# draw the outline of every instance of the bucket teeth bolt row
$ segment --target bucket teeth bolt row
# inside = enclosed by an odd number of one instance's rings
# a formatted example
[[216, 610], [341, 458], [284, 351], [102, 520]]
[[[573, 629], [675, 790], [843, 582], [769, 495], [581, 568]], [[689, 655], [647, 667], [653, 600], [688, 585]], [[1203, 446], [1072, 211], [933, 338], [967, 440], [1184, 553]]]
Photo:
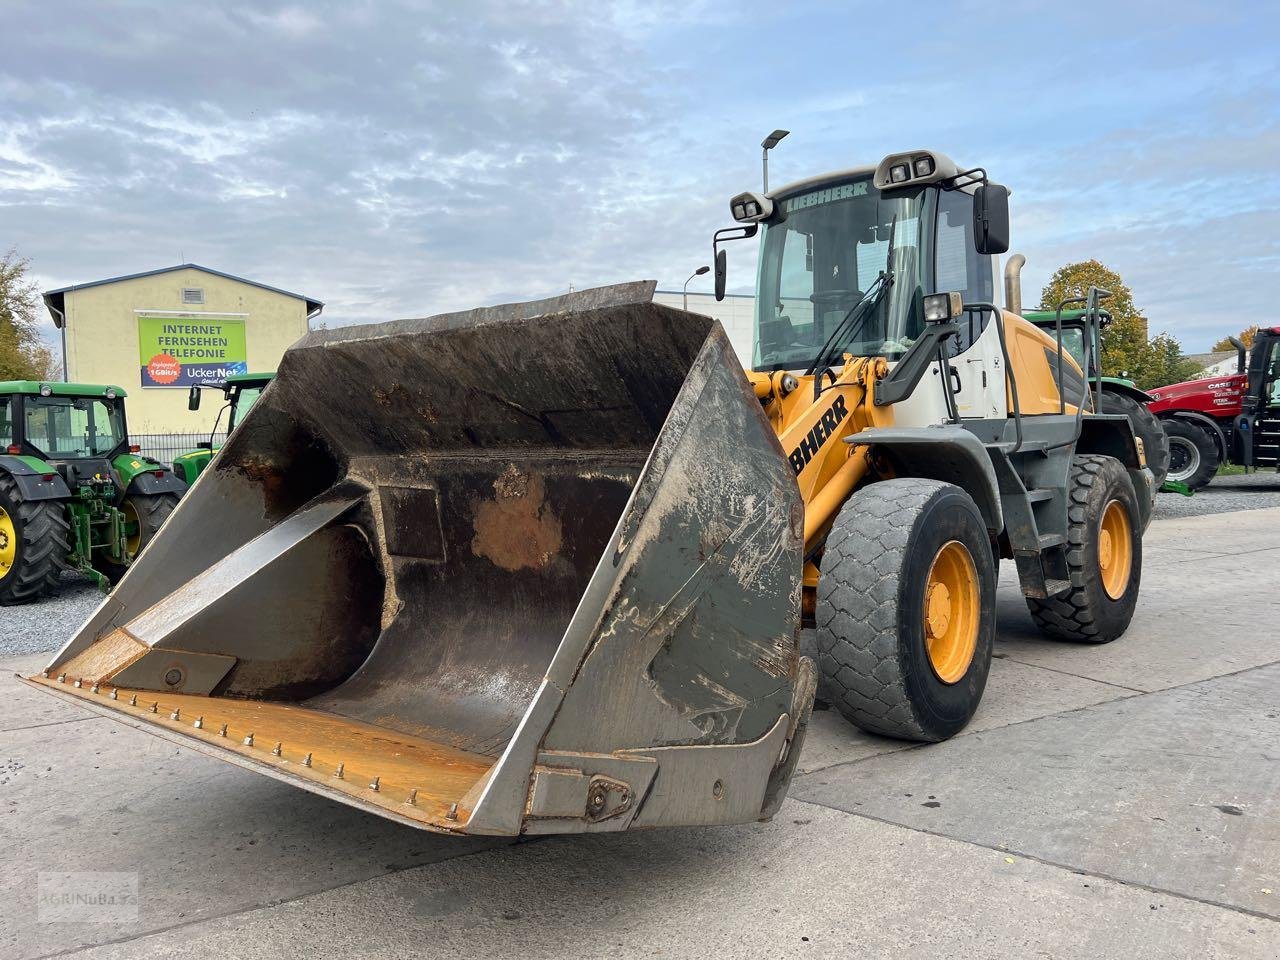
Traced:
[[280, 757], [282, 754], [282, 742], [276, 742], [276, 743], [271, 752], [273, 756]]
[[305, 756], [303, 760], [303, 766], [308, 767], [308, 768], [312, 766], [312, 753], [308, 752]]
[[136, 707], [138, 703], [138, 699], [136, 694], [131, 696], [129, 701], [129, 705]]
[[110, 699], [114, 700], [118, 700], [119, 695], [118, 693], [118, 689], [114, 688], [110, 691]]
[[170, 720], [180, 720], [180, 708], [175, 708], [170, 715]]
[[243, 744], [247, 746], [253, 746], [254, 742], [254, 733], [250, 733], [245, 736], [243, 740]]
[[83, 688], [83, 678], [77, 678], [73, 684], [75, 688]]
[[376, 777], [369, 783], [369, 789], [377, 793], [380, 789], [380, 777]]
[[203, 717], [199, 715], [193, 724], [194, 728], [199, 729], [203, 729]]
[[416, 805], [417, 795], [418, 791], [414, 789], [409, 792], [406, 802], [411, 805]]
[[62, 673], [57, 678], [59, 683], [65, 683], [67, 674]]
[[344, 772], [345, 764], [340, 761], [334, 775], [338, 779], [344, 779]]
[[91, 693], [96, 694], [100, 693], [100, 687], [99, 683], [95, 681], [91, 688]]
[[228, 724], [224, 723], [220, 726], [218, 735], [224, 738], [228, 736]]

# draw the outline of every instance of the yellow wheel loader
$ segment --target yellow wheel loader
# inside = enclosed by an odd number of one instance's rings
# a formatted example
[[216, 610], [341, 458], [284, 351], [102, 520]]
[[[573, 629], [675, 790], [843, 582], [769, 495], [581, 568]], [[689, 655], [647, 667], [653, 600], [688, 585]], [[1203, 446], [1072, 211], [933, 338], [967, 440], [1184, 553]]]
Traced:
[[[897, 737], [935, 741], [961, 730], [980, 700], [991, 660], [997, 559], [1013, 559], [1036, 620], [1054, 637], [1102, 643], [1123, 633], [1136, 603], [1149, 475], [1125, 418], [1084, 415], [1081, 370], [1038, 328], [991, 305], [997, 254], [1007, 248], [1007, 192], [935, 152], [918, 151], [732, 201], [737, 226], [717, 235], [717, 284], [724, 291], [726, 238], [762, 232], [755, 359], [746, 376], [717, 322], [652, 303], [653, 283], [625, 284], [532, 303], [310, 334], [285, 354], [278, 375], [110, 598], [31, 683], [178, 743], [414, 827], [456, 834], [513, 835], [739, 822], [769, 817], [781, 802], [797, 761], [820, 674], [829, 699], [857, 725]], [[814, 628], [820, 665], [799, 653], [802, 620]]]

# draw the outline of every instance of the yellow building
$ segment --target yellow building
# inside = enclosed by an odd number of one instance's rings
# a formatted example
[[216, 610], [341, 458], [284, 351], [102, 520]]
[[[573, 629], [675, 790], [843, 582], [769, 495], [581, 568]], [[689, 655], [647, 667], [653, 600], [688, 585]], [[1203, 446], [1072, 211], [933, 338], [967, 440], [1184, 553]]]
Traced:
[[233, 373], [274, 371], [286, 349], [309, 330], [310, 321], [324, 308], [320, 301], [191, 263], [151, 271], [47, 291], [43, 299], [63, 337], [64, 372], [68, 381], [119, 385], [128, 392], [127, 415], [131, 434], [187, 433], [200, 430], [204, 424], [187, 407], [187, 391], [193, 383], [219, 383]]

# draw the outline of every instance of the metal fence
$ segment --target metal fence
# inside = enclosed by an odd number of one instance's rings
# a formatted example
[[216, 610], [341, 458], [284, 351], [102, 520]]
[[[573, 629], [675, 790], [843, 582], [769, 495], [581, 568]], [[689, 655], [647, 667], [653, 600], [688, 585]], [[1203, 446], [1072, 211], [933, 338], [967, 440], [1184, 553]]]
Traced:
[[[130, 432], [130, 443], [140, 445], [142, 454], [161, 461], [166, 464], [171, 464], [174, 457], [195, 449], [201, 444], [210, 442], [209, 432], [199, 433], [139, 434]], [[226, 439], [226, 433], [215, 433], [212, 438], [215, 446], [221, 445]]]

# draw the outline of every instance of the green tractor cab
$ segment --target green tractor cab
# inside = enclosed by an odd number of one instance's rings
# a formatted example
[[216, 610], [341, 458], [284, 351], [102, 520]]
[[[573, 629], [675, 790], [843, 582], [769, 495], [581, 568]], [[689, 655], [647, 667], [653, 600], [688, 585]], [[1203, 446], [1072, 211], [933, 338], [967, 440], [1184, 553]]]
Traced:
[[144, 456], [128, 442], [124, 389], [108, 385], [0, 381], [0, 606], [33, 601], [56, 588], [60, 569], [75, 569], [93, 578], [105, 593], [121, 577], [175, 507], [187, 485], [160, 462]]
[[173, 469], [175, 474], [188, 484], [192, 484], [208, 465], [216, 451], [213, 440], [223, 413], [229, 410], [227, 429], [228, 436], [257, 400], [265, 387], [275, 378], [275, 373], [246, 373], [227, 377], [225, 384], [205, 383], [191, 386], [188, 408], [194, 412], [200, 408], [202, 390], [215, 389], [222, 391], [225, 398], [225, 404], [219, 411], [208, 441], [199, 445], [197, 449], [181, 454], [173, 459]]
[[[1132, 379], [1100, 375], [1097, 361], [1101, 347], [1100, 341], [1091, 344], [1086, 341], [1086, 310], [1060, 308], [1056, 310], [1022, 311], [1022, 316], [1054, 337], [1060, 337], [1063, 351], [1072, 357], [1095, 385], [1101, 413], [1125, 415], [1130, 421], [1135, 435], [1141, 439], [1149, 466], [1153, 473], [1155, 490], [1171, 489], [1165, 482], [1170, 466], [1169, 439], [1160, 421], [1146, 406], [1153, 397], [1138, 388]], [[1101, 322], [1095, 329], [1105, 329], [1112, 317], [1104, 309], [1101, 313]]]

